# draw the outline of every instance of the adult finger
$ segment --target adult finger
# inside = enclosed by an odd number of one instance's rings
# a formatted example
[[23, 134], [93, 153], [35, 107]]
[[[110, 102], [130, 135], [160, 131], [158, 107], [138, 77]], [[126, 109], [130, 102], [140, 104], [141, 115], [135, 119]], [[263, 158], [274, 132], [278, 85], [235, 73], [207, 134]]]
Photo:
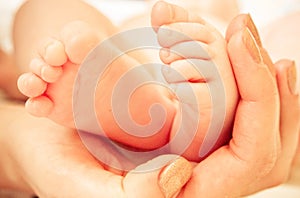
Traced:
[[253, 185], [254, 186], [249, 186], [249, 193], [253, 192], [257, 192], [258, 190], [263, 189], [281, 184], [287, 180], [289, 176], [293, 160], [295, 156], [298, 144], [299, 136], [300, 110], [299, 89], [297, 79], [297, 74], [296, 69], [295, 62], [287, 60], [281, 60], [275, 64], [277, 75], [277, 79], [278, 87], [280, 95], [280, 129], [281, 147], [281, 151], [277, 161], [274, 167], [270, 173], [263, 179]]
[[247, 27], [251, 31], [258, 46], [262, 54], [262, 58], [267, 65], [274, 76], [277, 75], [277, 82], [280, 95], [280, 137], [278, 138], [281, 146], [280, 155], [273, 169], [267, 177], [254, 185], [251, 189], [255, 192], [255, 191], [279, 184], [285, 181], [289, 174], [291, 166], [291, 162], [295, 154], [298, 140], [298, 133], [299, 129], [298, 125], [299, 119], [299, 106], [298, 91], [296, 78], [296, 66], [290, 61], [286, 60], [282, 60], [274, 64], [272, 62], [267, 52], [264, 48], [257, 29], [250, 15], [244, 14], [239, 14], [230, 24], [226, 35], [226, 39], [229, 40], [235, 32], [239, 31]]
[[247, 27], [250, 31], [259, 49], [262, 56], [263, 61], [269, 68], [269, 69], [274, 76], [276, 75], [276, 71], [275, 70], [274, 65], [269, 55], [265, 49], [264, 48], [258, 31], [256, 26], [253, 21], [250, 15], [248, 14], [239, 14], [232, 20], [227, 29], [226, 34], [226, 39], [228, 43], [229, 41], [234, 34], [239, 31], [241, 31]]
[[164, 155], [156, 158], [146, 163], [139, 166], [133, 170], [128, 173], [125, 177], [123, 183], [125, 193], [128, 197], [137, 198], [142, 197], [147, 198], [160, 197], [169, 198], [173, 197], [177, 194], [190, 178], [192, 173], [192, 165], [188, 161], [181, 157], [173, 155]]
[[258, 47], [249, 30], [245, 29], [243, 31], [239, 31], [232, 35], [228, 44], [228, 49], [241, 98], [237, 108], [233, 131], [232, 139], [228, 145], [222, 147], [213, 153], [206, 159], [196, 166], [193, 176], [183, 191], [179, 196], [186, 197], [190, 197], [196, 194], [208, 197], [222, 197], [226, 196], [233, 197], [243, 195], [248, 192], [248, 187], [269, 173], [274, 166], [278, 153], [279, 119], [279, 97], [276, 82], [267, 65], [263, 63], [262, 56]]

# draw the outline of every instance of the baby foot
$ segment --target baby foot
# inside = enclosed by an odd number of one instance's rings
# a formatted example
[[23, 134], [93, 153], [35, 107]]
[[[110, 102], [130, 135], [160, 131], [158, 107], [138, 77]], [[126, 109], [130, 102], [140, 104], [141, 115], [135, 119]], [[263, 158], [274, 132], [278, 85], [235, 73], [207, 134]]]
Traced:
[[18, 80], [18, 87], [21, 92], [29, 98], [26, 103], [25, 107], [28, 112], [35, 116], [42, 117], [47, 117], [62, 125], [70, 127], [74, 127], [72, 112], [72, 88], [75, 77], [80, 64], [88, 53], [100, 40], [100, 38], [97, 33], [89, 25], [82, 21], [75, 21], [66, 25], [62, 30], [59, 39], [49, 38], [41, 48], [40, 52], [40, 56], [32, 59], [30, 65], [31, 72], [26, 73], [20, 76]]
[[[189, 96], [184, 96], [186, 104], [190, 105], [190, 111], [194, 111], [194, 107], [200, 110], [201, 121], [194, 126], [198, 127], [196, 137], [183, 155], [191, 160], [199, 160], [198, 152], [208, 129], [213, 109], [210, 94], [209, 85], [220, 79], [209, 78], [201, 76], [185, 58], [201, 60], [204, 68], [216, 65], [223, 84], [226, 96], [225, 112], [226, 116], [223, 129], [218, 142], [213, 146], [216, 148], [224, 143], [228, 136], [228, 132], [232, 119], [237, 97], [236, 88], [225, 48], [225, 42], [216, 30], [199, 18], [194, 18], [181, 8], [160, 2], [161, 6], [154, 7], [152, 15], [153, 24], [157, 27], [163, 26], [183, 33], [197, 42], [204, 50], [200, 53], [191, 53], [188, 43], [187, 37], [166, 36], [165, 31], [158, 29], [158, 38], [164, 49], [160, 55], [163, 62], [170, 64], [170, 68], [181, 73], [185, 80], [168, 77], [168, 70], [163, 74], [170, 85], [175, 85], [175, 92], [182, 91], [183, 95], [186, 87], [192, 87], [198, 103], [189, 104]], [[73, 85], [78, 72], [79, 66], [89, 50], [97, 44], [102, 39], [93, 29], [83, 22], [74, 22], [69, 24], [63, 29], [59, 40], [51, 39], [41, 50], [41, 56], [32, 60], [31, 65], [32, 72], [22, 75], [18, 82], [19, 89], [30, 99], [26, 102], [26, 108], [32, 115], [47, 117], [56, 122], [65, 126], [75, 128], [72, 106], [73, 92]], [[95, 94], [95, 111], [106, 136], [114, 140], [131, 147], [143, 149], [153, 149], [158, 148], [168, 143], [170, 137], [175, 136], [180, 121], [181, 113], [178, 109], [178, 102], [176, 96], [167, 88], [156, 83], [142, 86], [135, 90], [130, 99], [128, 110], [133, 121], [143, 126], [152, 121], [149, 111], [154, 103], [164, 107], [166, 120], [158, 131], [154, 134], [145, 138], [145, 134], [133, 135], [122, 129], [116, 120], [111, 105], [111, 101], [116, 83], [129, 71], [132, 71], [132, 79], [142, 79], [147, 82], [155, 81], [152, 72], [142, 68], [130, 70], [141, 64], [133, 58], [125, 54], [112, 62], [99, 82]], [[179, 143], [174, 142], [172, 149], [176, 153], [176, 148]], [[171, 50], [180, 51], [180, 56], [173, 54]], [[189, 136], [189, 125], [185, 134]], [[159, 12], [171, 8], [169, 12]], [[159, 20], [156, 14], [162, 16]], [[164, 51], [169, 51], [167, 57]], [[125, 98], [117, 98], [122, 101]], [[196, 118], [190, 117], [193, 121]]]
[[[234, 77], [226, 49], [226, 42], [222, 35], [213, 27], [198, 16], [194, 16], [182, 8], [162, 1], [154, 6], [152, 12], [152, 24], [157, 34], [158, 40], [162, 48], [160, 52], [160, 57], [162, 61], [170, 66], [170, 70], [164, 74], [166, 81], [172, 86], [176, 85], [175, 93], [179, 95], [182, 90], [177, 88], [191, 86], [197, 100], [197, 106], [190, 105], [185, 108], [198, 108], [200, 118], [199, 123], [192, 123], [199, 125], [194, 139], [185, 152], [183, 156], [191, 160], [197, 161], [215, 149], [225, 144], [229, 139], [236, 106], [237, 105], [238, 95]], [[180, 111], [178, 111], [175, 117], [171, 133], [171, 137], [175, 136], [178, 129], [176, 123], [180, 122]], [[221, 129], [219, 134], [212, 135], [209, 127], [213, 127]], [[224, 118], [223, 123], [217, 123], [218, 121], [214, 115], [217, 114], [223, 114]], [[188, 103], [193, 95], [184, 96], [182, 103]], [[172, 75], [173, 71], [180, 73], [184, 78], [179, 79]], [[199, 156], [199, 151], [202, 146], [207, 150]], [[172, 149], [176, 150], [176, 143]], [[222, 86], [216, 88], [217, 84]], [[219, 95], [215, 92], [224, 94]], [[205, 138], [210, 139], [208, 142]], [[221, 106], [225, 106], [223, 110]], [[187, 111], [194, 111], [192, 109]], [[185, 133], [192, 133], [188, 131]]]
[[[72, 99], [78, 95], [73, 94], [73, 88], [77, 74], [79, 70], [79, 65], [87, 54], [99, 41], [106, 37], [99, 37], [97, 33], [85, 23], [79, 21], [68, 24], [62, 31], [60, 40], [51, 39], [42, 47], [41, 57], [37, 57], [32, 60], [30, 65], [31, 72], [23, 74], [18, 81], [18, 86], [22, 93], [29, 97], [26, 106], [27, 111], [36, 116], [46, 117], [64, 126], [75, 128], [72, 104]], [[127, 54], [116, 57], [116, 59], [108, 66], [99, 80], [95, 92], [95, 102], [94, 106], [98, 121], [103, 131], [95, 131], [99, 128], [85, 124], [80, 130], [107, 136], [113, 140], [130, 147], [142, 149], [150, 149], [157, 148], [163, 145], [167, 142], [170, 128], [174, 113], [173, 97], [166, 88], [156, 84], [147, 85], [140, 87], [131, 94], [128, 109], [130, 113], [129, 119], [141, 126], [146, 125], [153, 120], [149, 115], [149, 111], [153, 104], [159, 104], [163, 106], [165, 110], [166, 118], [164, 125], [153, 135], [146, 139], [147, 131], [136, 134], [138, 132], [127, 131], [120, 127], [117, 119], [116, 121], [112, 105], [112, 98], [116, 84], [130, 69], [132, 78], [128, 80], [137, 79], [142, 79], [146, 82], [153, 82], [153, 75], [148, 71], [143, 68], [133, 69], [141, 64]], [[112, 56], [113, 58], [114, 48], [119, 54], [118, 46], [111, 45], [106, 47], [109, 54], [98, 54], [103, 57]], [[129, 99], [120, 97], [116, 103], [119, 104], [123, 101]], [[129, 115], [124, 112], [125, 116]], [[86, 107], [78, 107], [83, 109]], [[115, 113], [121, 114], [119, 111]]]

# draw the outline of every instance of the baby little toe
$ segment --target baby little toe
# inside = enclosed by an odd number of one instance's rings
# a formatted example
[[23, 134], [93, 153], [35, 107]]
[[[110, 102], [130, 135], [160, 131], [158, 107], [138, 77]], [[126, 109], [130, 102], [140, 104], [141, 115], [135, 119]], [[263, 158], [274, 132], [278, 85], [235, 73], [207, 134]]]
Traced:
[[171, 22], [187, 21], [188, 19], [188, 12], [184, 9], [180, 7], [163, 1], [159, 1], [153, 6], [151, 14], [151, 23], [155, 30], [157, 31], [159, 26], [166, 24], [173, 23]]

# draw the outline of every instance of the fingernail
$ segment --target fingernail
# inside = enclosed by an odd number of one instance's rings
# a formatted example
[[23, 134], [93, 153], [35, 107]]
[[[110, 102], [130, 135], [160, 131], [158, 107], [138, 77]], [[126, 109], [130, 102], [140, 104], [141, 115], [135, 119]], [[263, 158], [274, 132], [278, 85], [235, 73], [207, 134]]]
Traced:
[[262, 54], [264, 64], [268, 66], [269, 70], [274, 78], [276, 75], [276, 70], [274, 66], [274, 64], [269, 54], [264, 48], [260, 48], [261, 56]]
[[256, 63], [262, 63], [263, 61], [263, 59], [259, 48], [253, 36], [249, 30], [250, 29], [246, 28], [243, 33], [243, 41], [247, 48], [251, 56]]
[[287, 73], [287, 77], [288, 85], [290, 92], [294, 95], [298, 95], [299, 89], [298, 89], [297, 72], [297, 68], [295, 62], [296, 61], [293, 61], [291, 66], [288, 68]]
[[171, 198], [178, 193], [183, 186], [187, 183], [191, 176], [193, 171], [192, 166], [189, 161], [181, 157], [180, 157], [172, 161], [160, 172], [158, 182], [161, 190], [165, 196], [167, 198]]
[[253, 36], [258, 46], [262, 47], [262, 43], [256, 26], [254, 23], [252, 18], [250, 14], [247, 14], [248, 18], [247, 16], [247, 21], [246, 25], [248, 29], [249, 29]]

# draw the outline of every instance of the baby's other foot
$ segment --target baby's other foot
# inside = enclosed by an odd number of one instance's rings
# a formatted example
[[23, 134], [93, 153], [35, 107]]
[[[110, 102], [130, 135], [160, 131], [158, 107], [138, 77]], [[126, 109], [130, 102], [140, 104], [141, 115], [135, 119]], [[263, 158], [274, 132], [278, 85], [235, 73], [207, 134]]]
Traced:
[[82, 21], [75, 21], [66, 25], [62, 30], [58, 39], [50, 38], [42, 45], [39, 51], [40, 56], [38, 56], [32, 59], [30, 65], [31, 72], [26, 73], [20, 76], [18, 80], [18, 87], [21, 92], [29, 98], [26, 103], [25, 107], [28, 112], [35, 116], [42, 117], [47, 117], [60, 124], [70, 127], [74, 127], [72, 108], [72, 100], [73, 84], [80, 64], [88, 53], [100, 40], [100, 38], [95, 30], [91, 28], [88, 24]]
[[[207, 149], [205, 155], [224, 144], [228, 141], [236, 107], [238, 98], [237, 88], [229, 59], [227, 53], [226, 42], [222, 35], [216, 29], [201, 18], [189, 13], [181, 7], [161, 1], [154, 6], [152, 12], [152, 24], [157, 34], [158, 40], [162, 48], [160, 52], [160, 57], [162, 61], [170, 66], [169, 71], [164, 75], [166, 80], [171, 86], [176, 87], [174, 90], [179, 96], [183, 90], [178, 88], [188, 86], [192, 88], [197, 102], [196, 106], [191, 104], [185, 108], [198, 108], [199, 123], [195, 122], [198, 127], [194, 139], [184, 153], [183, 156], [196, 161], [204, 157], [199, 155], [199, 151], [202, 145]], [[178, 123], [181, 116], [181, 111], [178, 111], [175, 117], [172, 129], [173, 138], [179, 128]], [[208, 133], [211, 126], [220, 127], [221, 132], [214, 135]], [[181, 103], [185, 104], [192, 100], [192, 95], [185, 94]], [[224, 122], [220, 123], [211, 116], [219, 114], [224, 117]], [[180, 73], [183, 77], [182, 79], [175, 78], [172, 71]], [[186, 133], [192, 133], [192, 131], [186, 131]], [[205, 138], [211, 140], [205, 142]], [[220, 95], [213, 93], [224, 93]], [[176, 150], [176, 143], [173, 149]], [[213, 98], [217, 96], [221, 98]]]
[[[96, 134], [104, 135], [113, 140], [130, 147], [147, 150], [157, 148], [165, 144], [168, 138], [171, 120], [173, 119], [174, 105], [172, 100], [173, 96], [166, 88], [155, 83], [139, 87], [135, 90], [128, 90], [133, 92], [129, 98], [119, 97], [112, 103], [113, 96], [116, 91], [116, 84], [128, 73], [132, 77], [122, 84], [121, 94], [130, 88], [131, 82], [142, 81], [149, 82], [153, 82], [153, 75], [146, 69], [142, 67], [134, 69], [141, 64], [136, 60], [127, 54], [119, 55], [119, 48], [113, 43], [108, 43], [106, 54], [95, 54], [103, 58], [118, 56], [105, 69], [103, 75], [99, 76], [96, 87], [94, 91], [95, 101], [93, 105], [97, 118], [96, 122], [91, 124], [92, 120], [84, 115], [79, 124], [75, 124], [75, 120], [73, 114], [77, 113], [76, 118], [80, 117], [76, 111], [82, 108], [85, 114], [89, 100], [85, 98], [87, 102], [81, 106], [78, 103], [73, 112], [73, 97], [81, 97], [76, 91], [73, 96], [73, 88], [76, 77], [79, 71], [79, 65], [90, 50], [105, 37], [98, 36], [96, 32], [86, 24], [82, 22], [74, 22], [67, 25], [62, 31], [60, 40], [51, 39], [41, 50], [41, 57], [37, 57], [32, 60], [30, 65], [32, 71], [21, 76], [18, 81], [19, 89], [29, 98], [26, 104], [26, 109], [32, 114], [36, 116], [46, 117], [64, 126], [74, 128], [77, 126], [82, 130]], [[159, 104], [164, 108], [166, 116], [165, 122], [157, 119], [153, 122], [148, 112], [154, 104]], [[152, 127], [154, 122], [154, 130], [149, 131], [144, 130], [140, 131], [132, 130], [132, 126], [143, 126], [148, 127], [147, 123], [152, 123], [148, 128]], [[114, 106], [119, 106], [125, 102], [126, 104], [122, 107], [126, 108], [124, 111], [117, 111], [116, 114], [121, 116], [121, 120], [119, 121], [114, 113]], [[127, 119], [131, 122], [125, 123], [126, 127], [120, 127], [120, 122]], [[96, 75], [85, 70], [88, 79]], [[129, 115], [127, 115], [127, 102], [130, 97], [128, 108]], [[97, 68], [104, 66], [99, 63], [101, 65], [94, 64]], [[84, 81], [84, 77], [81, 76], [80, 80]], [[97, 125], [101, 125], [101, 132]], [[91, 60], [95, 57], [87, 57]], [[96, 53], [98, 48], [94, 48]], [[157, 126], [157, 123], [162, 124]]]

